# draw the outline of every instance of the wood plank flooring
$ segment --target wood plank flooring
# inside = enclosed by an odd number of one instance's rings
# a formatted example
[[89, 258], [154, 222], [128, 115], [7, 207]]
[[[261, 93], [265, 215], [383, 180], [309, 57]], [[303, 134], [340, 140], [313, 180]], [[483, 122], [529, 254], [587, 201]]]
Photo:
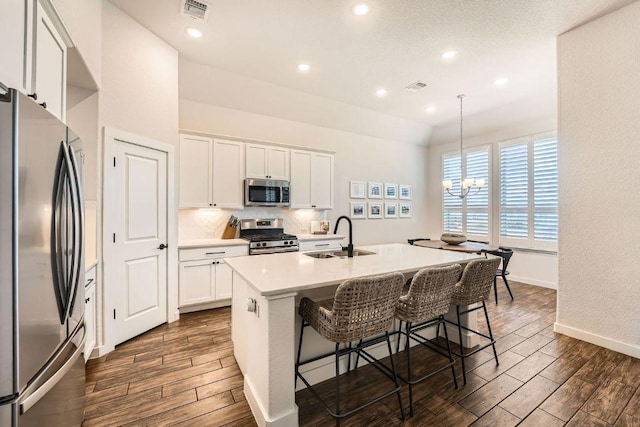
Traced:
[[[460, 387], [454, 389], [449, 369], [414, 387], [414, 417], [400, 420], [396, 396], [392, 396], [343, 421], [342, 426], [545, 426], [640, 426], [640, 360], [553, 332], [556, 301], [556, 291], [510, 281], [515, 298], [513, 303], [501, 285], [498, 306], [492, 300], [487, 304], [493, 333], [496, 337], [500, 364], [496, 366], [491, 349], [486, 349], [467, 359], [467, 384], [462, 386], [460, 364], [456, 363]], [[119, 346], [107, 356], [89, 361], [87, 368], [87, 401], [84, 426], [255, 426], [254, 421], [243, 393], [243, 379], [233, 356], [233, 348], [230, 338], [230, 309], [224, 308], [185, 315], [177, 322], [156, 328]], [[344, 392], [343, 404], [347, 409], [386, 385], [381, 375], [369, 365], [340, 377]], [[296, 394], [301, 426], [325, 426], [334, 424], [321, 405], [307, 390]], [[436, 367], [443, 362], [440, 357], [418, 347], [411, 355], [417, 369], [416, 374]], [[333, 381], [317, 385], [317, 390], [331, 402], [334, 397]], [[402, 351], [395, 358], [401, 372], [406, 368]], [[408, 407], [408, 391], [403, 387], [403, 403]], [[480, 322], [481, 331], [487, 326]]]

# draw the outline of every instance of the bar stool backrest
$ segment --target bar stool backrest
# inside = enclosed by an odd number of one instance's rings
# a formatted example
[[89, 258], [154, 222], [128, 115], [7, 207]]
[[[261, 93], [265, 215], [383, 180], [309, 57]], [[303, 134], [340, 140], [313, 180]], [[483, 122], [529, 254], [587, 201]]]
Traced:
[[463, 268], [458, 264], [437, 268], [426, 268], [421, 270], [415, 274], [410, 284], [407, 294], [400, 297], [396, 307], [396, 318], [413, 323], [433, 319], [448, 312], [454, 288], [460, 277]]
[[473, 260], [469, 262], [463, 271], [461, 279], [455, 286], [451, 303], [458, 305], [467, 305], [479, 302], [487, 299], [489, 295], [494, 282], [494, 278], [498, 267], [502, 258], [485, 259]]
[[499, 250], [486, 250], [482, 252], [489, 254], [502, 258], [502, 270], [506, 272], [508, 264], [510, 259], [513, 254], [513, 250], [509, 248], [499, 247]]
[[338, 342], [348, 342], [371, 336], [389, 330], [392, 324], [396, 304], [404, 284], [404, 277], [402, 273], [397, 272], [383, 275], [347, 280], [338, 286], [335, 294], [332, 312], [333, 324], [333, 332]]

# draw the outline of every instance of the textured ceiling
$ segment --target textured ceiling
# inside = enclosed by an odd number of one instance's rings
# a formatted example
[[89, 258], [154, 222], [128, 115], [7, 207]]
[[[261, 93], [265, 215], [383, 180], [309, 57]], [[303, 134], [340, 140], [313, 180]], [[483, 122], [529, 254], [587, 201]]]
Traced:
[[[434, 127], [451, 125], [459, 119], [457, 94], [465, 92], [465, 115], [479, 114], [509, 105], [526, 106], [528, 98], [532, 100], [530, 108], [545, 108], [556, 103], [556, 36], [574, 27], [632, 2], [625, 0], [365, 0], [370, 7], [369, 15], [358, 17], [351, 12], [356, 1], [324, 0], [213, 0], [208, 23], [195, 22], [179, 14], [180, 0], [110, 0], [118, 7], [178, 50], [185, 59], [250, 78]], [[429, 85], [417, 94], [407, 91], [404, 86], [421, 79]], [[192, 40], [184, 32], [189, 25], [203, 30], [204, 38]], [[458, 50], [457, 58], [445, 62], [440, 55], [450, 49]], [[495, 79], [502, 76], [509, 77], [508, 85], [499, 89], [494, 86]], [[312, 69], [304, 75], [295, 68], [299, 62], [309, 63]], [[389, 95], [380, 99], [373, 94], [378, 87], [386, 88]], [[437, 109], [432, 115], [424, 112], [426, 105], [434, 105]], [[537, 112], [527, 111], [524, 116], [535, 116]]]

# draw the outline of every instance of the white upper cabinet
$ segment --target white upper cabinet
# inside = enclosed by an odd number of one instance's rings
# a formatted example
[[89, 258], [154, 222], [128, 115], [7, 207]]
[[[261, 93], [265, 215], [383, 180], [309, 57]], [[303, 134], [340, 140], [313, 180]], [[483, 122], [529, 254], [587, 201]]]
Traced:
[[205, 208], [213, 206], [212, 195], [213, 176], [212, 172], [213, 144], [213, 139], [211, 138], [187, 135], [180, 135], [179, 188], [179, 204], [180, 208]]
[[291, 150], [291, 208], [306, 208], [329, 209], [333, 208], [333, 155], [299, 150]]
[[38, 2], [36, 10], [36, 26], [34, 36], [34, 61], [32, 72], [32, 78], [34, 91], [37, 95], [37, 102], [61, 120], [65, 121], [66, 103], [66, 82], [67, 48], [61, 36], [56, 29], [42, 6]]
[[246, 174], [246, 178], [264, 178], [282, 180], [289, 180], [289, 149], [280, 147], [271, 146], [256, 144], [246, 144], [245, 160]]
[[27, 1], [6, 1], [2, 3], [0, 15], [0, 40], [2, 44], [2, 57], [0, 69], [0, 82], [8, 87], [17, 89], [26, 92], [24, 63], [26, 43], [26, 30], [25, 26], [27, 13]]
[[244, 143], [189, 135], [180, 135], [180, 169], [179, 174], [180, 208], [206, 208], [210, 207], [243, 209], [244, 151]]
[[213, 207], [226, 208], [243, 209], [244, 158], [244, 143], [235, 141], [214, 139], [213, 156]]
[[[0, 82], [31, 96], [41, 105], [61, 120], [65, 120], [66, 110], [67, 46], [62, 34], [66, 32], [52, 7], [45, 9], [38, 0], [12, 0], [3, 3], [0, 13], [0, 40], [4, 42], [2, 52], [2, 67], [0, 67]], [[51, 5], [49, 0], [43, 0], [47, 6]]]

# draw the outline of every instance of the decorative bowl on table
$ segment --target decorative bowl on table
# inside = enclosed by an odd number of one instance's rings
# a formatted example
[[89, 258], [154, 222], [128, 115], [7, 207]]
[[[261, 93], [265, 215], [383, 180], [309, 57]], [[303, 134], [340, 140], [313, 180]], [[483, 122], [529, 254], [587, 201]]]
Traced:
[[467, 241], [467, 240], [466, 236], [462, 234], [452, 233], [445, 233], [441, 235], [440, 240], [450, 245], [458, 245]]

